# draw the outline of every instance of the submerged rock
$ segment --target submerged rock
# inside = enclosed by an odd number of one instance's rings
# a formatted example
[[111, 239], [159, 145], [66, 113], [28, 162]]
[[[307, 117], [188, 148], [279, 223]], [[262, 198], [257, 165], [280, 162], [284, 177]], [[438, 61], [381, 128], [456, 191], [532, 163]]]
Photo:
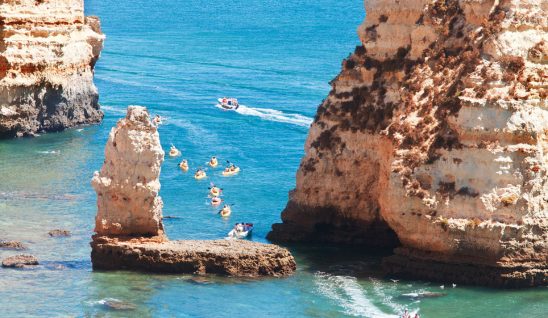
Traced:
[[23, 250], [27, 249], [25, 245], [21, 242], [17, 241], [2, 241], [4, 240], [0, 241], [0, 249], [8, 249], [19, 250]]
[[97, 193], [98, 210], [95, 230], [97, 234], [93, 236], [91, 258], [94, 269], [109, 270], [126, 269], [155, 272], [174, 273], [217, 274], [233, 276], [285, 276], [293, 273], [297, 265], [288, 250], [274, 245], [242, 241], [219, 240], [215, 241], [168, 241], [165, 235], [162, 220], [162, 201], [158, 194], [160, 187], [159, 179], [160, 169], [164, 156], [156, 127], [152, 125], [146, 108], [137, 106], [129, 106], [126, 118], [120, 120], [110, 133], [105, 152], [105, 160], [100, 173], [96, 172], [93, 177], [92, 184]]
[[102, 304], [109, 309], [116, 310], [123, 310], [121, 311], [129, 310], [133, 310], [137, 308], [138, 307], [134, 304], [126, 301], [117, 300], [117, 299], [110, 298], [102, 301], [101, 300], [101, 304]]
[[66, 237], [71, 236], [71, 232], [67, 230], [56, 229], [48, 232], [48, 235], [51, 237]]
[[101, 31], [99, 19], [95, 17], [85, 17], [83, 1], [47, 0], [43, 1], [1, 1], [0, 6], [0, 19], [2, 26], [0, 30], [0, 112], [0, 139], [18, 136], [34, 136], [37, 131], [57, 131], [80, 124], [99, 123], [104, 115], [99, 109], [97, 89], [93, 82], [93, 69], [103, 47], [104, 36]]
[[387, 248], [399, 246], [384, 262], [385, 271], [393, 275], [496, 286], [519, 287], [548, 284], [548, 159], [545, 151], [548, 147], [548, 106], [547, 102], [548, 40], [545, 1], [537, 0], [513, 1], [438, 1], [434, 0], [394, 1], [365, 0], [367, 18], [358, 30], [362, 44], [343, 63], [342, 72], [332, 81], [332, 91], [319, 108], [305, 145], [306, 152], [298, 172], [296, 186], [282, 215], [283, 223], [274, 225], [268, 238], [278, 241], [311, 241], [370, 245]]
[[2, 262], [2, 267], [20, 268], [24, 268], [28, 266], [38, 265], [38, 259], [32, 255], [25, 254], [21, 254], [21, 255], [12, 256], [4, 259]]

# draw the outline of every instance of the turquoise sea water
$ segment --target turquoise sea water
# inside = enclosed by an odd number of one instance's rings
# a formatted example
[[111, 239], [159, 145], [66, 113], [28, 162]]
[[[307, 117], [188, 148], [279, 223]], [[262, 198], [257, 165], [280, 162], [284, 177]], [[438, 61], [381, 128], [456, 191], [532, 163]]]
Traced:
[[[324, 247], [292, 248], [298, 263], [298, 272], [291, 278], [250, 280], [209, 277], [197, 278], [187, 275], [155, 275], [125, 272], [91, 272], [89, 243], [95, 215], [95, 195], [89, 184], [93, 171], [100, 168], [108, 132], [129, 104], [144, 105], [167, 119], [159, 131], [163, 146], [176, 145], [193, 167], [203, 166], [211, 155], [238, 163], [243, 172], [235, 178], [220, 178], [219, 171], [209, 170], [210, 180], [198, 182], [177, 168], [178, 159], [166, 158], [161, 175], [164, 215], [180, 217], [165, 220], [166, 231], [171, 239], [211, 239], [223, 237], [237, 221], [255, 222], [254, 240], [263, 242], [271, 224], [277, 222], [287, 199], [287, 192], [294, 187], [294, 176], [301, 157], [308, 124], [314, 115], [317, 106], [329, 91], [328, 82], [339, 72], [341, 60], [359, 44], [355, 31], [364, 14], [361, 0], [264, 0], [108, 1], [86, 0], [86, 13], [100, 16], [108, 40], [96, 70], [96, 81], [106, 116], [102, 125], [45, 135], [35, 138], [0, 142], [0, 239], [22, 240], [43, 264], [36, 270], [0, 270], [0, 317], [232, 317], [239, 315], [250, 317], [396, 317], [406, 307], [424, 317], [548, 317], [548, 290], [544, 288], [514, 291], [461, 287], [440, 289], [440, 284], [421, 281], [389, 281], [378, 274], [380, 256], [364, 256], [366, 251]], [[221, 220], [207, 203], [206, 194], [211, 181], [223, 187], [226, 201], [234, 205], [232, 217], [227, 221]], [[244, 106], [237, 112], [224, 112], [214, 107], [216, 97], [237, 96]], [[50, 239], [46, 232], [56, 228], [72, 230], [73, 237]], [[424, 291], [443, 292], [444, 297], [417, 299], [411, 296]], [[18, 252], [0, 250], [0, 259]], [[109, 304], [122, 305], [125, 309], [113, 309]]]

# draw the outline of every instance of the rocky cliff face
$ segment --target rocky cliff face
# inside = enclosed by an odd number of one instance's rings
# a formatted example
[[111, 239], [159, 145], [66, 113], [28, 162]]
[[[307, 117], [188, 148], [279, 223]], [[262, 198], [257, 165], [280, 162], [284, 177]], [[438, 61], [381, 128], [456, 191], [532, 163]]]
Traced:
[[103, 115], [99, 108], [97, 90], [93, 83], [93, 69], [102, 48], [104, 36], [101, 32], [98, 17], [84, 17], [83, 0], [1, 0], [0, 5], [0, 138], [28, 135], [41, 131], [56, 131], [77, 125], [100, 122]]
[[274, 240], [291, 241], [325, 241], [401, 247], [395, 249], [395, 255], [385, 260], [385, 269], [403, 275], [502, 286], [519, 286], [548, 284], [548, 147], [548, 113], [547, 109], [548, 63], [548, 2], [540, 0], [471, 0], [449, 1], [422, 0], [408, 1], [386, 0], [365, 0], [367, 18], [358, 30], [362, 44], [343, 63], [343, 70], [332, 83], [333, 89], [319, 108], [305, 146], [306, 154], [297, 173], [297, 185], [282, 216], [283, 223], [274, 225], [269, 237]]
[[91, 182], [93, 187], [97, 193], [97, 202], [98, 210], [96, 218], [95, 232], [100, 236], [116, 237], [121, 236], [148, 237], [163, 236], [162, 211], [163, 202], [158, 194], [160, 188], [159, 175], [164, 156], [157, 129], [151, 122], [147, 109], [139, 106], [130, 106], [124, 119], [119, 120], [116, 126], [111, 130], [105, 149], [105, 159], [101, 172], [95, 172]]

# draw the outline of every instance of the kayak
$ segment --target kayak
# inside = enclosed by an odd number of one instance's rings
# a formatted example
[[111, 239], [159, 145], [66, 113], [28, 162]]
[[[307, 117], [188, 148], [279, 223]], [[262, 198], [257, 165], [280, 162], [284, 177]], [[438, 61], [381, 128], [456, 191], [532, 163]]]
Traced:
[[227, 217], [231, 215], [231, 209], [228, 207], [223, 208], [223, 209], [219, 211], [219, 214], [223, 217]]
[[218, 162], [216, 161], [214, 162], [210, 161], [209, 163], [208, 161], [208, 165], [213, 168], [217, 167], [218, 166]]
[[173, 147], [171, 147], [169, 152], [169, 156], [174, 157], [181, 155], [181, 153], [177, 148]]
[[222, 173], [223, 176], [232, 176], [238, 174], [240, 172], [240, 168], [238, 167], [237, 167], [232, 171], [228, 171], [224, 170]]
[[213, 197], [211, 200], [211, 205], [216, 206], [217, 206], [222, 203], [222, 199], [218, 197]]
[[180, 169], [185, 172], [187, 172], [189, 169], [188, 162], [187, 164], [186, 160], [183, 160], [179, 165]]
[[221, 191], [220, 189], [216, 187], [212, 187], [210, 190], [210, 194], [215, 197], [218, 197], [219, 196]]
[[206, 178], [207, 176], [205, 172], [201, 173], [196, 173], [194, 176], [194, 177], [196, 180], [200, 180]]

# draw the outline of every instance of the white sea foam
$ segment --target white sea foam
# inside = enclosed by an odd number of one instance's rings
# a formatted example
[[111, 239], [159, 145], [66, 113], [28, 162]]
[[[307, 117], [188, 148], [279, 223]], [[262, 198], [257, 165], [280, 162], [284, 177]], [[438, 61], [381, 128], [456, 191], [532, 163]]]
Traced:
[[126, 109], [124, 108], [119, 108], [111, 106], [106, 105], [102, 105], [101, 104], [100, 109], [105, 111], [105, 112], [117, 114], [126, 114]]
[[358, 283], [356, 277], [332, 275], [321, 272], [316, 272], [314, 281], [319, 292], [323, 295], [331, 299], [344, 309], [345, 313], [352, 316], [382, 318], [396, 318], [399, 316], [392, 314], [388, 314], [377, 308], [367, 296], [366, 291]]
[[[393, 294], [397, 292], [397, 284], [393, 284], [388, 287], [384, 287], [382, 282], [376, 279], [372, 278], [369, 280], [371, 280], [373, 287], [373, 292], [377, 297], [381, 298], [383, 303], [391, 308], [396, 312], [403, 313], [406, 307], [402, 305], [395, 302], [393, 297], [388, 294]], [[413, 314], [419, 311], [417, 310], [411, 310], [412, 315]], [[386, 289], [390, 289], [387, 291]]]
[[309, 127], [314, 119], [298, 114], [290, 114], [280, 111], [272, 109], [264, 108], [260, 108], [248, 107], [244, 105], [240, 105], [235, 112], [245, 116], [254, 116], [266, 120], [277, 122], [287, 123], [304, 127]]
[[38, 151], [38, 153], [43, 154], [60, 154], [60, 150], [50, 150], [46, 151]]

